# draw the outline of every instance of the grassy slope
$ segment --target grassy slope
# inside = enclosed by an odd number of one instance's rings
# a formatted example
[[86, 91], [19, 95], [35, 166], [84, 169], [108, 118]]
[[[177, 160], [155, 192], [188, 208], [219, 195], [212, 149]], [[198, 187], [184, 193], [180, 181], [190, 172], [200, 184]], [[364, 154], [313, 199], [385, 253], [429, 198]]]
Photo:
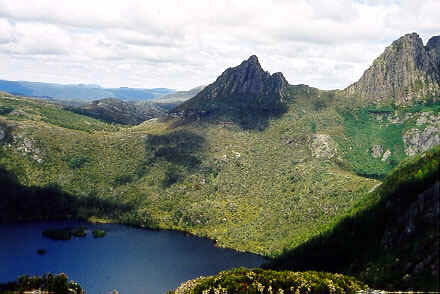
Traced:
[[[343, 161], [327, 161], [313, 159], [308, 148], [311, 133], [328, 133], [338, 142], [354, 142], [359, 139], [357, 133], [347, 132], [347, 120], [342, 109], [348, 105], [332, 93], [299, 86], [290, 88], [294, 99], [287, 112], [280, 118], [268, 120], [267, 127], [261, 130], [242, 130], [238, 126], [199, 122], [172, 128], [173, 122], [148, 122], [132, 128], [106, 124], [96, 120], [65, 111], [53, 105], [28, 99], [0, 98], [0, 106], [15, 107], [14, 111], [0, 117], [10, 125], [16, 125], [13, 131], [17, 138], [15, 144], [4, 146], [0, 161], [0, 165], [17, 176], [20, 182], [28, 186], [56, 185], [64, 191], [80, 197], [93, 196], [134, 207], [130, 212], [115, 216], [117, 220], [144, 226], [183, 230], [216, 239], [219, 245], [269, 255], [278, 255], [284, 250], [294, 247], [329, 228], [376, 184], [377, 180], [362, 178], [346, 170], [355, 164], [349, 152], [339, 154]], [[33, 143], [40, 151], [43, 162], [39, 163], [31, 158], [32, 153], [26, 153], [16, 150], [23, 138], [31, 138]], [[359, 149], [366, 148], [370, 141], [360, 143]], [[89, 217], [90, 211], [84, 211], [84, 215]], [[339, 148], [345, 151], [344, 143]]]
[[408, 208], [417, 199], [418, 195], [440, 180], [440, 146], [421, 155], [415, 156], [401, 163], [384, 181], [380, 187], [357, 203], [343, 219], [331, 230], [282, 255], [266, 266], [273, 269], [309, 270], [311, 269], [345, 273], [355, 275], [370, 285], [376, 288], [401, 289], [438, 290], [440, 286], [438, 278], [428, 266], [420, 271], [408, 273], [408, 266], [417, 264], [431, 255], [435, 256], [438, 249], [438, 239], [439, 233], [435, 223], [426, 223], [421, 219], [417, 219], [419, 232], [404, 242], [398, 241], [389, 251], [383, 247], [382, 240], [390, 228], [399, 230], [397, 219], [407, 212]]

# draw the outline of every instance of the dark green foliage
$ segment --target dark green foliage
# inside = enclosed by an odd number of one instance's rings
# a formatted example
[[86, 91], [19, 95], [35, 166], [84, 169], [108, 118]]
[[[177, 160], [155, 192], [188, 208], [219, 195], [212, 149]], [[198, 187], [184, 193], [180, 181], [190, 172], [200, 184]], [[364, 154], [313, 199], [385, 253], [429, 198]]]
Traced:
[[[368, 107], [354, 110], [348, 109], [338, 111], [344, 120], [344, 132], [345, 138], [349, 138], [349, 142], [342, 139], [336, 138], [345, 155], [345, 165], [356, 173], [361, 176], [378, 179], [382, 179], [391, 172], [395, 165], [406, 157], [404, 150], [402, 136], [405, 130], [409, 128], [411, 124], [389, 124], [376, 120], [372, 115], [392, 113], [386, 107], [377, 109]], [[391, 150], [391, 155], [388, 160], [383, 161], [379, 158], [373, 158], [370, 149], [374, 144], [382, 145], [385, 150]]]
[[73, 157], [68, 161], [68, 164], [71, 169], [76, 169], [80, 168], [86, 163], [90, 161], [90, 159], [84, 156], [77, 155]]
[[[251, 270], [244, 268], [237, 268], [232, 270], [221, 272], [217, 275], [212, 277], [203, 278], [197, 281], [197, 285], [192, 289], [184, 293], [198, 294], [207, 293], [213, 294], [218, 293], [283, 293], [287, 294], [302, 293], [307, 294], [322, 293], [355, 293], [368, 287], [365, 284], [352, 277], [336, 274], [310, 271], [306, 272], [301, 272], [277, 271], [257, 269]], [[218, 291], [222, 289], [227, 292]], [[281, 288], [283, 292], [280, 292]]]
[[281, 117], [288, 109], [287, 104], [280, 102], [277, 97], [267, 96], [269, 97], [258, 97], [258, 99], [254, 97], [233, 96], [229, 96], [222, 99], [213, 100], [209, 99], [196, 99], [196, 97], [186, 103], [180, 105], [172, 112], [184, 111], [184, 122], [189, 123], [197, 120], [212, 121], [221, 121], [232, 122], [243, 129], [250, 130], [257, 130], [261, 131], [268, 127], [269, 120]]
[[371, 113], [393, 113], [395, 109], [393, 106], [394, 105], [383, 106], [379, 107], [375, 105], [372, 105], [367, 107], [367, 111]]
[[[284, 254], [264, 267], [274, 269], [307, 270], [320, 270], [345, 273], [359, 276], [372, 287], [379, 288], [398, 289], [407, 288], [429, 290], [440, 289], [439, 281], [429, 272], [411, 276], [403, 284], [402, 277], [405, 273], [404, 268], [407, 263], [414, 262], [414, 259], [436, 251], [435, 238], [439, 238], [434, 224], [426, 224], [422, 226], [423, 232], [413, 240], [400, 244], [391, 250], [385, 250], [381, 243], [387, 226], [393, 226], [397, 220], [417, 198], [419, 194], [431, 187], [435, 182], [440, 180], [440, 146], [428, 152], [411, 159], [399, 165], [390, 175], [386, 177], [382, 185], [369, 197], [362, 200], [350, 213], [331, 230]], [[404, 262], [395, 264], [400, 258]]]
[[148, 135], [145, 141], [145, 149], [148, 156], [140, 167], [139, 166], [136, 172], [139, 176], [145, 174], [150, 166], [157, 164], [165, 166], [165, 176], [161, 183], [162, 187], [168, 187], [182, 179], [184, 174], [192, 171], [199, 167], [201, 163], [201, 160], [197, 154], [204, 146], [204, 141], [203, 137], [189, 131], [181, 130], [179, 131], [174, 131], [161, 135]]
[[2, 196], [0, 199], [0, 223], [15, 221], [44, 220], [53, 219], [80, 218], [87, 219], [90, 215], [101, 216], [106, 216], [113, 215], [113, 217], [118, 218], [132, 210], [131, 206], [100, 199], [93, 196], [78, 198], [61, 191], [55, 184], [47, 187], [26, 187], [18, 183], [17, 179], [5, 170], [0, 168], [0, 189]]
[[94, 238], [103, 238], [106, 234], [107, 233], [103, 230], [93, 230], [93, 233], [92, 231]]
[[130, 183], [134, 181], [134, 177], [135, 176], [131, 175], [126, 174], [128, 175], [124, 175], [116, 176], [116, 177], [113, 183], [113, 186], [119, 186], [124, 185]]
[[440, 112], [440, 99], [437, 99], [436, 102], [432, 96], [427, 98], [427, 99], [424, 103], [420, 101], [416, 101], [412, 106], [405, 108], [404, 107], [404, 111], [412, 113], [415, 113], [425, 111], [429, 111], [431, 110], [435, 112]]
[[85, 237], [87, 235], [86, 230], [87, 232], [87, 227], [83, 226], [78, 227], [74, 228], [71, 230], [72, 236], [77, 237]]
[[28, 292], [36, 290], [48, 291], [49, 293], [60, 294], [81, 294], [85, 292], [82, 289], [79, 284], [72, 281], [68, 281], [68, 276], [62, 273], [55, 275], [49, 273], [44, 275], [40, 277], [36, 276], [22, 276], [17, 279], [17, 281], [11, 282], [4, 284], [0, 284], [0, 293], [7, 294], [12, 294]]
[[0, 105], [0, 115], [6, 115], [13, 111], [15, 109], [12, 107], [8, 106], [4, 106]]
[[83, 226], [79, 226], [81, 227], [76, 227], [72, 228], [68, 227], [69, 228], [53, 229], [44, 230], [42, 234], [46, 237], [55, 240], [69, 240], [73, 237], [84, 237], [87, 235], [86, 232], [87, 228]]
[[162, 135], [148, 135], [145, 141], [145, 148], [148, 153], [151, 154], [150, 161], [152, 163], [159, 160], [164, 160], [177, 165], [190, 169], [196, 168], [201, 162], [194, 154], [203, 148], [204, 141], [203, 137], [189, 131], [183, 130], [175, 131]]

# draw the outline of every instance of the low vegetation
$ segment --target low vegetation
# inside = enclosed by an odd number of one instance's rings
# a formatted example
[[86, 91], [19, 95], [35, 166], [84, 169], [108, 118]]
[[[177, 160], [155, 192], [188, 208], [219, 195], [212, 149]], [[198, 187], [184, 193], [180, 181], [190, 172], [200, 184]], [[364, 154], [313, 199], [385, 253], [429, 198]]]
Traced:
[[71, 237], [84, 237], [87, 235], [86, 230], [87, 232], [87, 228], [83, 226], [78, 226], [80, 227], [75, 227], [71, 228], [71, 227], [66, 228], [54, 229], [49, 229], [42, 231], [42, 235], [48, 238], [55, 240], [69, 240], [73, 238]]
[[[13, 174], [17, 179], [4, 179], [15, 193], [27, 194], [35, 209], [25, 203], [8, 202], [7, 206], [16, 205], [0, 216], [4, 221], [13, 220], [59, 218], [66, 217], [120, 222], [143, 227], [182, 230], [215, 239], [219, 246], [271, 256], [276, 256], [328, 230], [378, 183], [377, 178], [381, 178], [406, 156], [403, 151], [402, 132], [414, 125], [415, 118], [398, 124], [392, 124], [385, 120], [378, 121], [370, 106], [359, 108], [333, 91], [322, 91], [302, 85], [289, 87], [290, 98], [288, 108], [281, 116], [268, 116], [255, 122], [250, 115], [246, 123], [260, 127], [243, 129], [240, 124], [225, 120], [195, 121], [182, 125], [175, 119], [147, 122], [130, 128], [104, 123], [91, 118], [69, 112], [51, 104], [24, 98], [8, 97], [0, 98], [0, 106], [15, 107], [14, 111], [0, 117], [0, 121], [11, 128], [11, 141], [0, 149], [0, 164], [9, 175]], [[312, 156], [311, 143], [314, 134], [327, 134], [336, 141], [338, 151], [330, 158], [318, 158]], [[392, 150], [392, 156], [385, 162], [372, 157], [369, 150], [374, 143], [380, 143]], [[42, 191], [51, 191], [52, 203], [35, 204]]]
[[179, 294], [200, 294], [229, 293], [268, 293], [287, 293], [291, 294], [298, 293], [310, 294], [319, 293], [333, 293], [337, 294], [354, 293], [368, 288], [367, 285], [359, 281], [352, 277], [336, 274], [310, 271], [304, 272], [277, 271], [257, 269], [251, 270], [244, 268], [239, 268], [229, 271], [225, 271], [221, 272], [215, 276], [198, 278], [192, 282], [191, 281], [183, 284], [172, 293]]
[[93, 233], [92, 231], [94, 238], [103, 238], [106, 234], [107, 233], [103, 230], [93, 230]]
[[[438, 277], [438, 253], [439, 245], [438, 218], [436, 225], [435, 214], [431, 215], [428, 211], [426, 216], [418, 214], [416, 207], [420, 207], [423, 203], [414, 204], [419, 199], [419, 195], [440, 181], [440, 146], [432, 150], [403, 162], [388, 176], [384, 180], [383, 184], [356, 204], [345, 217], [330, 230], [313, 238], [295, 249], [284, 254], [265, 266], [274, 269], [280, 269], [303, 270], [308, 269], [338, 272], [354, 275], [374, 288], [385, 289], [406, 289], [431, 291], [440, 288]], [[417, 234], [412, 234], [408, 230], [415, 221]], [[413, 215], [417, 219], [406, 221], [406, 215]], [[438, 195], [433, 194], [434, 202], [438, 206]], [[388, 249], [386, 243], [393, 244]], [[423, 199], [429, 199], [426, 194]]]
[[42, 293], [65, 294], [81, 294], [85, 293], [82, 289], [79, 284], [73, 281], [69, 281], [67, 276], [62, 273], [60, 274], [46, 274], [40, 277], [36, 276], [23, 276], [19, 277], [16, 281], [3, 284], [0, 284], [0, 292], [4, 294], [31, 293]]

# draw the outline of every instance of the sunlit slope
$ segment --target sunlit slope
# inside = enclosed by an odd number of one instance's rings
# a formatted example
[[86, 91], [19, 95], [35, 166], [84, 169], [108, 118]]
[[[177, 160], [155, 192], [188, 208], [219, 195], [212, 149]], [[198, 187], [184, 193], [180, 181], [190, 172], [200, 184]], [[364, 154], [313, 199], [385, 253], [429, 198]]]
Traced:
[[[377, 182], [363, 178], [341, 169], [336, 158], [326, 160], [313, 158], [310, 151], [310, 136], [314, 114], [308, 115], [306, 110], [294, 103], [282, 117], [270, 121], [264, 130], [244, 130], [227, 122], [195, 122], [188, 125], [173, 127], [174, 121], [150, 121], [131, 128], [105, 124], [89, 118], [67, 112], [55, 106], [21, 98], [1, 99], [2, 105], [13, 105], [14, 110], [2, 116], [2, 121], [11, 129], [8, 143], [4, 142], [0, 163], [7, 170], [17, 175], [20, 182], [29, 186], [54, 186], [79, 197], [95, 196], [131, 205], [134, 209], [128, 214], [123, 215], [119, 220], [144, 226], [179, 229], [216, 239], [219, 245], [266, 254], [278, 254], [285, 248], [295, 246], [324, 229], [336, 217], [350, 208], [352, 204]], [[342, 134], [342, 124], [334, 120], [340, 116], [331, 108], [320, 112], [317, 131]], [[71, 122], [66, 129], [66, 123], [41, 115], [42, 109], [46, 112], [55, 113]], [[329, 121], [328, 125], [321, 125], [321, 121]]]

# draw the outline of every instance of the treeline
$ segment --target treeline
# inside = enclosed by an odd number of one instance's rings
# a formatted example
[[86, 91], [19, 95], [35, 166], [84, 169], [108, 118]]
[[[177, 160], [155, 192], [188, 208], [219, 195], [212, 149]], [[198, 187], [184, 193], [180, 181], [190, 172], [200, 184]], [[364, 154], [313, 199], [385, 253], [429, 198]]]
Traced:
[[40, 290], [43, 292], [37, 292], [40, 293], [67, 294], [81, 294], [85, 292], [83, 290], [77, 282], [69, 281], [67, 276], [63, 273], [55, 275], [49, 273], [42, 276], [41, 277], [35, 276], [30, 277], [26, 275], [19, 277], [16, 281], [3, 284], [0, 284], [0, 293], [9, 294], [24, 293], [28, 293], [35, 290]]

